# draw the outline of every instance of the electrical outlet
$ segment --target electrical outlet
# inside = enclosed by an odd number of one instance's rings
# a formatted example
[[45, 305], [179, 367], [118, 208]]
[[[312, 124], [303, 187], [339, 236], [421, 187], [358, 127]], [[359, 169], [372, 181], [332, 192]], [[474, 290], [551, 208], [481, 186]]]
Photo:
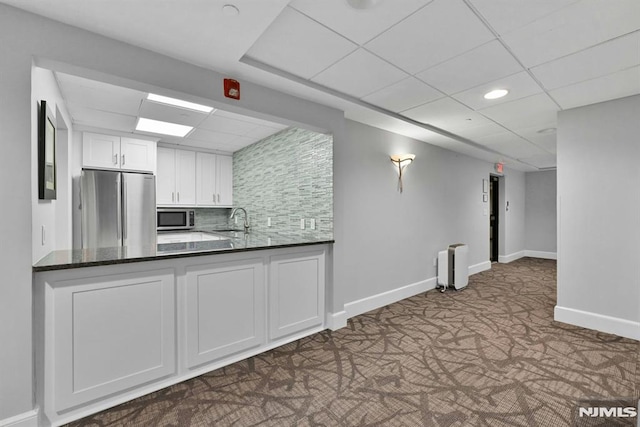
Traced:
[[267, 220], [267, 226], [270, 227], [271, 227], [272, 223], [271, 225], [271, 217], [268, 217]]
[[300, 229], [304, 230], [305, 228], [305, 220], [303, 217], [300, 221]]
[[46, 230], [44, 225], [42, 225], [41, 230], [41, 241], [42, 241], [41, 245], [44, 246], [46, 242]]
[[234, 216], [234, 222], [237, 226], [238, 222], [238, 217], [236, 216]]
[[316, 220], [314, 219], [310, 219], [310, 229], [311, 229], [315, 230], [316, 228]]

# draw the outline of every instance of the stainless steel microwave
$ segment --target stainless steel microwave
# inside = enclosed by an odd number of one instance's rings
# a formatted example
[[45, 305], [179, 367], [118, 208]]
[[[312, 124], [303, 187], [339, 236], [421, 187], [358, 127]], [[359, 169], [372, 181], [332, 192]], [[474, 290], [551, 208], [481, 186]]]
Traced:
[[191, 229], [195, 227], [195, 211], [192, 209], [157, 209], [157, 230], [172, 230]]

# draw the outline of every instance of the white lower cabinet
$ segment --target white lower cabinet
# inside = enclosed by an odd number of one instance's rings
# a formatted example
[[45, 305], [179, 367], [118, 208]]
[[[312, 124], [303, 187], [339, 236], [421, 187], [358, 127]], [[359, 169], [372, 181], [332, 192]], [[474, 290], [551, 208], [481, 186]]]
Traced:
[[53, 340], [50, 348], [53, 364], [53, 372], [49, 372], [48, 378], [53, 384], [55, 411], [60, 411], [150, 382], [175, 373], [175, 291], [173, 270], [165, 271], [107, 276], [73, 280], [53, 283], [51, 322], [47, 322], [48, 334]]
[[34, 281], [37, 403], [42, 410], [41, 424], [58, 426], [251, 356], [323, 329], [324, 323], [325, 266], [326, 246], [320, 245], [182, 258], [167, 258], [157, 261], [83, 268], [36, 273]]
[[224, 357], [265, 343], [264, 321], [265, 313], [265, 293], [263, 259], [254, 260], [189, 267], [186, 273], [186, 319], [187, 365], [189, 369]]
[[325, 279], [324, 252], [318, 251], [272, 256], [270, 260], [269, 314], [270, 338], [275, 339], [283, 337], [322, 325], [324, 321], [324, 287]]

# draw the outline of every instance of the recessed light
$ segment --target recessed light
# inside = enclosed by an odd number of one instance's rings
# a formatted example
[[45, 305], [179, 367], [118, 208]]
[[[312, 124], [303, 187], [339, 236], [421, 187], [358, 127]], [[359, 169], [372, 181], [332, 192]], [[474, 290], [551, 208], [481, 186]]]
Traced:
[[542, 134], [548, 134], [555, 133], [557, 129], [558, 128], [552, 127], [551, 128], [547, 128], [543, 129], [537, 131], [537, 133]]
[[236, 6], [229, 4], [227, 4], [223, 6], [222, 10], [224, 15], [227, 16], [236, 16], [240, 14], [239, 10]]
[[151, 93], [149, 93], [147, 97], [148, 100], [156, 102], [170, 105], [192, 110], [204, 112], [208, 113], [212, 112], [215, 108], [207, 106], [186, 101], [178, 99]]
[[484, 95], [484, 98], [492, 100], [493, 99], [497, 99], [506, 96], [509, 92], [508, 90], [504, 89], [497, 89], [489, 92]]
[[357, 9], [368, 9], [372, 8], [378, 4], [379, 0], [346, 0], [347, 2], [352, 8]]
[[181, 137], [183, 137], [189, 133], [194, 127], [189, 126], [166, 122], [143, 118], [139, 118], [136, 126], [136, 130], [141, 131], [166, 135]]

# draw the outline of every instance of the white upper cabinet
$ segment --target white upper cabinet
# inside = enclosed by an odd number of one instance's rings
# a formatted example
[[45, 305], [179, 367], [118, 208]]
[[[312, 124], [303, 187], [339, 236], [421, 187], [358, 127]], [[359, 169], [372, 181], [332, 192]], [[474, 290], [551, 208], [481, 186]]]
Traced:
[[83, 167], [88, 168], [138, 171], [155, 173], [156, 168], [156, 142], [152, 141], [92, 133], [85, 132], [83, 135]]
[[232, 206], [233, 201], [232, 196], [232, 157], [229, 156], [198, 152], [197, 154], [196, 169], [197, 173], [196, 184], [197, 206], [226, 207]]
[[196, 201], [196, 153], [192, 151], [176, 150], [176, 204], [181, 205], [195, 205]]
[[175, 167], [175, 150], [158, 146], [157, 153], [157, 167], [156, 190], [156, 201], [157, 205], [173, 205], [175, 202], [175, 190], [176, 186]]
[[155, 172], [156, 166], [156, 143], [152, 141], [142, 140], [125, 137], [122, 137], [120, 142], [121, 162], [121, 168], [124, 169]]
[[174, 205], [183, 206], [192, 206], [196, 204], [196, 153], [191, 151], [160, 147], [157, 149], [158, 157], [157, 190], [156, 195], [157, 205], [164, 206]]
[[217, 190], [217, 202], [219, 206], [233, 206], [233, 201], [232, 194], [233, 188], [232, 157], [228, 156], [218, 155], [217, 158], [216, 178]]

